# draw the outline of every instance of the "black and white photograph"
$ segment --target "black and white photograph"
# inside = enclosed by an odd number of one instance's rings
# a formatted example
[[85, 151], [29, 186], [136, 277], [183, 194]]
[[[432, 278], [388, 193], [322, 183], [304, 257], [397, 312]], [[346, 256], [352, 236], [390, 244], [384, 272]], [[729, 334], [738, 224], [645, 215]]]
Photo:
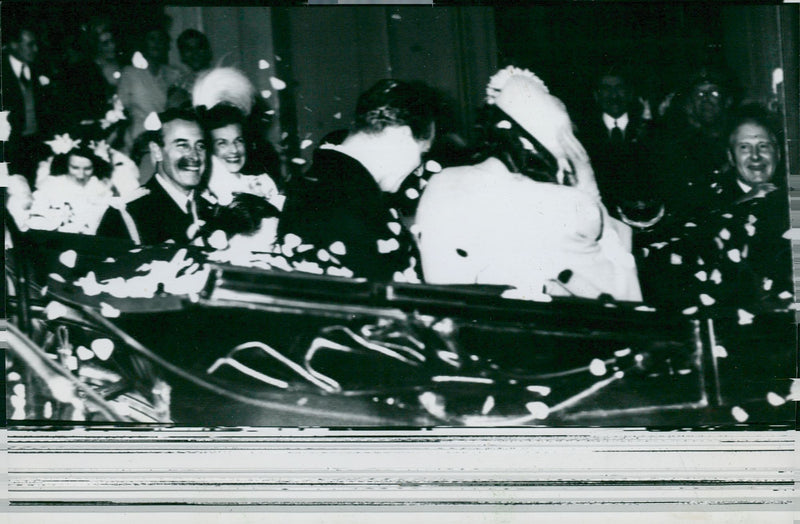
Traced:
[[[115, 512], [173, 510], [156, 521], [196, 522], [235, 510], [241, 523], [269, 507], [278, 521], [295, 522], [284, 513], [303, 508], [309, 522], [351, 522], [358, 507], [390, 522], [429, 516], [460, 523], [471, 511], [512, 519], [537, 511], [551, 512], [551, 522], [641, 522], [634, 512], [649, 511], [654, 522], [693, 517], [705, 522], [791, 522], [796, 477], [797, 357], [796, 245], [800, 240], [800, 133], [800, 3], [610, 2], [337, 5], [324, 2], [236, 5], [147, 2], [29, 2], [2, 2], [1, 184], [4, 201], [5, 412], [9, 510], [24, 523], [68, 516], [107, 519]], [[180, 521], [181, 503], [204, 512]]]

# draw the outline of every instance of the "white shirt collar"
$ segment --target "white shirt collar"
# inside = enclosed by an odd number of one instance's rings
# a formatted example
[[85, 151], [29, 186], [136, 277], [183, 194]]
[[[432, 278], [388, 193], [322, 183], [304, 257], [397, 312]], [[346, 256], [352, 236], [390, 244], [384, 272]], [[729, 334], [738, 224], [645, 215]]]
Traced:
[[188, 204], [192, 198], [194, 192], [191, 192], [187, 195], [182, 192], [175, 187], [174, 183], [168, 180], [159, 173], [155, 173], [156, 180], [171, 198], [184, 213], [188, 214]]
[[24, 71], [24, 73], [27, 80], [30, 80], [31, 73], [30, 72], [30, 68], [24, 63], [15, 57], [11, 54], [8, 55], [12, 69], [17, 77], [17, 78], [21, 78]]
[[629, 118], [627, 113], [625, 113], [616, 119], [605, 113], [603, 113], [602, 118], [605, 125], [608, 131], [612, 130], [615, 126], [619, 127], [624, 133], [629, 122]]

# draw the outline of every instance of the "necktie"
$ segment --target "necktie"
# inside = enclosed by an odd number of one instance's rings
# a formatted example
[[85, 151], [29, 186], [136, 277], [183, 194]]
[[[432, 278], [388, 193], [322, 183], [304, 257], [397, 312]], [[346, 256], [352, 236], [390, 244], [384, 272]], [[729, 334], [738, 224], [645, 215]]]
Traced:
[[610, 143], [615, 146], [623, 144], [623, 133], [621, 129], [617, 126], [615, 121], [615, 126], [611, 129], [610, 136]]

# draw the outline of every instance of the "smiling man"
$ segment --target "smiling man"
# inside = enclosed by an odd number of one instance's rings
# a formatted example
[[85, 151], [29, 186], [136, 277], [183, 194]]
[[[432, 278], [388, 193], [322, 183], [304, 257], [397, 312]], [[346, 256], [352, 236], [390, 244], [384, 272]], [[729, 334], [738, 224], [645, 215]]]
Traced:
[[124, 209], [109, 208], [98, 229], [98, 236], [129, 238], [138, 244], [157, 244], [171, 239], [179, 243], [184, 243], [191, 239], [186, 235], [191, 225], [205, 218], [210, 211], [210, 205], [198, 195], [206, 182], [209, 159], [203, 131], [197, 117], [193, 112], [184, 110], [169, 110], [159, 115], [161, 130], [153, 133], [153, 140], [149, 143], [150, 153], [156, 167], [156, 174], [141, 188], [139, 197], [127, 203]]

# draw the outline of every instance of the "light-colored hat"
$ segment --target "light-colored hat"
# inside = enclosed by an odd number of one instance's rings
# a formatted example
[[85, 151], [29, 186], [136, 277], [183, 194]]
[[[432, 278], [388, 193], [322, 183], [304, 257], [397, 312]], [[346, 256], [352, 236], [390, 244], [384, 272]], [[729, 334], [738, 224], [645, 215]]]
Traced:
[[243, 111], [245, 115], [249, 115], [254, 103], [256, 91], [252, 83], [242, 71], [232, 67], [218, 67], [201, 74], [195, 82], [192, 91], [192, 102], [195, 107], [204, 106], [209, 109], [220, 103], [229, 103]]
[[563, 149], [558, 139], [560, 133], [572, 133], [572, 124], [563, 102], [550, 94], [544, 82], [529, 70], [508, 66], [494, 75], [487, 86], [487, 102], [498, 107], [526, 131], [532, 135], [558, 159], [564, 157]]

